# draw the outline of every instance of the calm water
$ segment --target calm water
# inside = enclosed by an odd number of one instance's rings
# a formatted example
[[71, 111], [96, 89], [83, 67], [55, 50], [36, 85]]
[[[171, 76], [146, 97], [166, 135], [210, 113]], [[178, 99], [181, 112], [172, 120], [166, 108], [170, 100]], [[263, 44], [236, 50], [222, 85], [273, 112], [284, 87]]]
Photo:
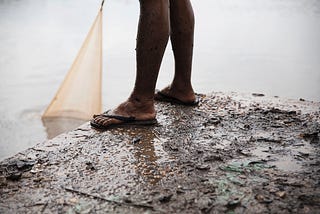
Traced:
[[[226, 91], [257, 92], [284, 97], [320, 101], [320, 0], [314, 0], [200, 0], [194, 0], [193, 4], [196, 16], [196, 37], [194, 55], [193, 83], [197, 92]], [[0, 0], [0, 116], [0, 160], [47, 138], [46, 130], [40, 119], [41, 114], [50, 101], [69, 68], [87, 33], [97, 12], [100, 2], [89, 0]], [[134, 81], [136, 28], [138, 21], [139, 3], [135, 0], [110, 0], [105, 3], [104, 14], [104, 82], [103, 95], [105, 109], [111, 108], [126, 98], [130, 92]], [[171, 47], [168, 46], [161, 69], [157, 87], [162, 88], [171, 81], [173, 64]]]

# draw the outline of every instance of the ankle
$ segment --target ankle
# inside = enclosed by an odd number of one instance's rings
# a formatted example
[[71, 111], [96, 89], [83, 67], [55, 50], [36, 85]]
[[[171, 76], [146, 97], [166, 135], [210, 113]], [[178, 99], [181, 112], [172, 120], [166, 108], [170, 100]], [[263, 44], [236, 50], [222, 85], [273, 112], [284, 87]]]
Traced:
[[195, 94], [192, 88], [193, 87], [177, 87], [177, 86], [173, 84], [163, 89], [162, 92], [163, 93], [170, 96], [180, 100], [184, 102], [191, 102], [195, 100], [196, 98]]
[[143, 97], [135, 95], [136, 94], [131, 94], [129, 98], [128, 97], [128, 102], [137, 109], [146, 113], [150, 113], [154, 114], [155, 112], [154, 102], [154, 98], [152, 95], [152, 98], [147, 97]]
[[175, 76], [171, 84], [172, 87], [179, 89], [184, 89], [182, 90], [188, 89], [192, 89], [192, 84], [190, 79], [189, 78], [185, 78], [177, 77]]
[[140, 96], [133, 93], [129, 96], [128, 101], [134, 104], [134, 105], [141, 106], [153, 106], [154, 104], [154, 97], [152, 96], [149, 97], [145, 96]]
[[177, 83], [173, 82], [169, 87], [169, 91], [174, 94], [178, 94], [188, 96], [192, 96], [194, 95], [194, 91], [192, 87], [191, 83]]

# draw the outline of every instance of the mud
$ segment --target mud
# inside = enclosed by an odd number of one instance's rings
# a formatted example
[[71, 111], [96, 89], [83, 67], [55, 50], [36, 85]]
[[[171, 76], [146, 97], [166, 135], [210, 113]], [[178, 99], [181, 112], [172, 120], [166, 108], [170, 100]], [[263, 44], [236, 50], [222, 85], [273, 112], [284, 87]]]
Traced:
[[161, 103], [157, 103], [159, 125], [145, 128], [133, 127], [126, 129], [119, 128], [104, 132], [93, 131], [87, 123], [71, 132], [39, 144], [0, 163], [0, 213], [149, 213], [317, 213], [320, 209], [320, 159], [319, 155], [320, 103], [302, 100], [288, 100], [272, 97], [266, 97], [262, 94], [242, 95], [234, 93], [213, 93], [209, 95], [202, 95], [199, 107], [191, 108]]

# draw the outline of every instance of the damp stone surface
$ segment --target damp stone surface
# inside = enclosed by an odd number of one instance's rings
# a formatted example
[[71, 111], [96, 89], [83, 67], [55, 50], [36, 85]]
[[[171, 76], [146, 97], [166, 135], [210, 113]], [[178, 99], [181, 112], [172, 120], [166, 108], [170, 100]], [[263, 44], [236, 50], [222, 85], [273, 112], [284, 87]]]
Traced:
[[88, 122], [75, 130], [39, 144], [0, 162], [0, 213], [317, 213], [320, 209], [320, 143], [319, 139], [320, 125], [320, 103], [306, 100], [292, 100], [258, 94], [216, 93], [203, 95], [199, 94], [200, 104], [196, 107], [177, 106], [166, 103], [156, 103], [158, 125], [145, 127], [118, 128], [102, 132], [92, 129]]

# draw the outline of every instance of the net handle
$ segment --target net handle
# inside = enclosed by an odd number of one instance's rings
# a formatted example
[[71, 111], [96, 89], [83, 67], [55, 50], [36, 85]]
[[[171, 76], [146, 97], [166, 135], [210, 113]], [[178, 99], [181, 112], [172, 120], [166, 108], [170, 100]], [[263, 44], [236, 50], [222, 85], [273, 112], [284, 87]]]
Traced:
[[104, 3], [105, 0], [102, 0], [101, 7], [100, 6], [100, 11], [102, 11]]

